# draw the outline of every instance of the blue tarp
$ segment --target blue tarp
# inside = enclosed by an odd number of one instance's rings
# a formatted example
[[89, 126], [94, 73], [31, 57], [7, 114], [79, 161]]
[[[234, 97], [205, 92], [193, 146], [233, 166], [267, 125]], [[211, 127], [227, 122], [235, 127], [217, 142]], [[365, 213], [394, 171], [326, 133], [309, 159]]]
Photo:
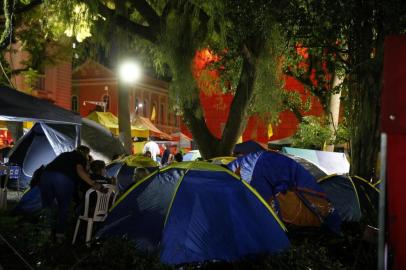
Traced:
[[288, 239], [280, 222], [276, 216], [258, 196], [245, 184], [226, 169], [220, 166], [203, 162], [183, 162], [174, 164], [152, 174], [143, 181], [136, 184], [118, 201], [105, 222], [104, 226], [98, 233], [98, 237], [109, 237], [113, 236], [126, 237], [132, 240], [138, 248], [146, 250], [160, 250], [162, 263], [177, 264], [208, 261], [214, 260], [233, 261], [245, 256], [261, 253], [278, 252], [286, 249], [289, 245]]

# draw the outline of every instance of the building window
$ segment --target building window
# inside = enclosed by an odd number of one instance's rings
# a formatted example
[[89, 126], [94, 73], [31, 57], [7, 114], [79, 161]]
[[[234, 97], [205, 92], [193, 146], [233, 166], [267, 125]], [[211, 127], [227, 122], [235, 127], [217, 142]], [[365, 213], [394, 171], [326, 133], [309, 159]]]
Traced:
[[104, 111], [109, 111], [110, 102], [110, 98], [109, 95], [103, 95], [102, 100], [104, 103]]
[[160, 121], [163, 126], [165, 123], [164, 114], [165, 116], [164, 105], [165, 104], [161, 104], [160, 107]]
[[156, 109], [156, 103], [153, 103], [151, 109], [151, 113], [150, 118], [152, 122], [156, 122], [156, 117], [157, 119], [156, 112], [157, 114]]
[[147, 112], [147, 106], [148, 108], [147, 103], [147, 102], [148, 101], [144, 100], [143, 107], [143, 115], [144, 117], [148, 117]]
[[134, 105], [135, 114], [138, 115], [139, 113], [140, 108], [141, 110], [138, 98], [135, 98]]
[[78, 112], [78, 97], [76, 96], [72, 96], [71, 99], [71, 110], [74, 112]]

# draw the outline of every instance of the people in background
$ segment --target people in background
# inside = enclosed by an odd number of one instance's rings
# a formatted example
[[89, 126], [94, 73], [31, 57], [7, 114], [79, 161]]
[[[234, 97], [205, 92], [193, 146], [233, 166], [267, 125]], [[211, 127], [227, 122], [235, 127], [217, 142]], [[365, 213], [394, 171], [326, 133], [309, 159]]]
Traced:
[[151, 158], [155, 161], [157, 161], [157, 156], [160, 152], [160, 151], [159, 147], [157, 143], [153, 141], [150, 141], [146, 143], [143, 148], [143, 154], [145, 154], [148, 150], [151, 154]]
[[183, 161], [183, 157], [182, 153], [179, 152], [175, 154], [174, 159], [176, 162], [182, 162]]
[[164, 166], [168, 164], [169, 163], [170, 155], [171, 155], [170, 152], [169, 147], [166, 147], [168, 146], [164, 144], [162, 147], [163, 148], [163, 152], [161, 160], [161, 165]]
[[53, 229], [52, 236], [56, 237], [56, 241], [61, 241], [64, 237], [68, 215], [68, 210], [74, 194], [80, 182], [83, 181], [97, 190], [102, 190], [102, 185], [92, 180], [86, 170], [90, 151], [89, 147], [83, 146], [79, 146], [74, 151], [62, 153], [46, 166], [41, 176], [41, 179], [39, 185], [41, 193], [43, 206], [46, 211], [46, 217], [48, 220], [53, 219], [52, 211], [56, 210], [56, 221]]

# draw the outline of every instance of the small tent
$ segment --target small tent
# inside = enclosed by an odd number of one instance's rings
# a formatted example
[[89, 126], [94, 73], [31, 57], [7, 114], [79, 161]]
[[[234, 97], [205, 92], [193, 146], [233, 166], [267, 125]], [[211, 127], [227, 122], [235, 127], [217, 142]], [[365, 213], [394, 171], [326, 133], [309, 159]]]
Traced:
[[345, 175], [330, 175], [325, 177], [318, 180], [318, 182], [326, 193], [328, 197], [331, 201], [334, 207], [338, 212], [343, 221], [352, 222], [356, 222], [360, 221], [361, 217], [361, 208], [355, 186], [351, 178]]
[[325, 191], [335, 207], [344, 221], [357, 222], [363, 219], [370, 225], [377, 227], [379, 199], [379, 190], [368, 181], [358, 176], [338, 175], [330, 175], [318, 180], [319, 183]]
[[[10, 152], [9, 157], [9, 163], [20, 167], [20, 175], [15, 181], [9, 180], [9, 188], [26, 188], [35, 170], [42, 165], [46, 165], [61, 153], [73, 150], [75, 147], [75, 131], [74, 127], [67, 125], [54, 124], [36, 123], [16, 144]], [[119, 141], [115, 138], [103, 127], [87, 119], [83, 119], [81, 131], [82, 144], [89, 146], [92, 155], [94, 159], [101, 159], [108, 162], [114, 154], [121, 154], [125, 152], [123, 147]]]
[[260, 253], [279, 252], [288, 248], [289, 242], [282, 223], [260, 196], [246, 183], [225, 168], [205, 162], [181, 162], [170, 165], [150, 175], [130, 188], [118, 201], [113, 207], [102, 228], [97, 234], [98, 237], [125, 237], [133, 241], [137, 248], [145, 250], [159, 250], [161, 262], [171, 264], [179, 264], [217, 260], [226, 261], [233, 261], [249, 255]]
[[107, 165], [107, 175], [110, 177], [117, 177], [117, 186], [121, 192], [125, 190], [135, 182], [133, 178], [134, 174], [138, 168], [144, 168], [147, 173], [151, 173], [158, 169], [159, 164], [150, 158], [142, 156], [136, 155], [132, 155], [116, 160], [112, 161], [111, 163]]
[[336, 211], [335, 211], [322, 188], [317, 184], [316, 180], [304, 167], [294, 160], [282, 154], [272, 151], [258, 151], [239, 158], [228, 164], [228, 168], [235, 172], [240, 174], [242, 179], [254, 187], [269, 204], [275, 208], [283, 221], [296, 226], [313, 226], [317, 227], [323, 225], [335, 232], [339, 231], [341, 221]]
[[308, 160], [317, 165], [319, 167], [324, 169], [322, 170], [328, 174], [326, 175], [337, 174], [345, 174], [349, 172], [350, 165], [344, 153], [333, 152], [313, 150], [309, 149], [304, 149], [288, 147], [283, 147], [282, 152], [300, 157]]

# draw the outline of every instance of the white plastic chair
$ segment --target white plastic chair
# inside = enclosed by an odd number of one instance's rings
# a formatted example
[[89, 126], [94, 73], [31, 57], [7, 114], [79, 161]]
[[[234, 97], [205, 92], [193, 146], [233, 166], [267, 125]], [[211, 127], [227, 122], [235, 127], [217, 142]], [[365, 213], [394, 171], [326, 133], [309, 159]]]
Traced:
[[[82, 220], [87, 222], [86, 238], [86, 242], [89, 246], [92, 235], [93, 223], [96, 222], [103, 222], [107, 218], [109, 207], [115, 202], [116, 198], [118, 192], [116, 187], [113, 185], [104, 184], [103, 186], [107, 189], [107, 193], [103, 193], [92, 188], [87, 191], [85, 195], [85, 202], [84, 213], [78, 217], [72, 243], [73, 244], [75, 243], [81, 219]], [[89, 199], [91, 193], [97, 193], [97, 198], [93, 213], [93, 214], [89, 216], [90, 211], [89, 210]]]

